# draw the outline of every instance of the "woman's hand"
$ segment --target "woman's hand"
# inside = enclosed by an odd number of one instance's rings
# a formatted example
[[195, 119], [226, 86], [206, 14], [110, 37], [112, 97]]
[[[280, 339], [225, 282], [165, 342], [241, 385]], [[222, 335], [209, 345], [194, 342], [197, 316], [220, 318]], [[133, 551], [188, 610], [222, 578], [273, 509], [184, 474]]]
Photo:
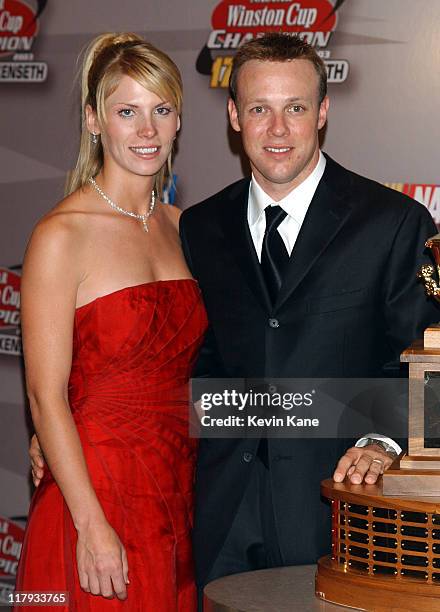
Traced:
[[125, 600], [127, 596], [126, 584], [129, 584], [128, 575], [128, 564], [125, 549], [113, 528], [104, 520], [89, 523], [86, 527], [78, 529], [77, 554], [77, 559], [79, 578], [82, 589], [95, 595], [101, 595], [107, 598], [112, 598], [115, 593], [119, 600]]

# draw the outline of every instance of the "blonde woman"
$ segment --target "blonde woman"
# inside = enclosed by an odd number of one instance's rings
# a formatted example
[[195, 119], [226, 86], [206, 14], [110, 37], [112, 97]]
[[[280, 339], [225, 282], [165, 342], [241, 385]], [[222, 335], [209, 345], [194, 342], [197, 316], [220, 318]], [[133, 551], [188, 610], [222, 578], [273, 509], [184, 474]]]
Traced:
[[83, 125], [78, 163], [70, 181], [69, 195], [39, 222], [32, 235], [25, 258], [22, 285], [22, 315], [27, 387], [34, 424], [48, 467], [32, 501], [17, 585], [19, 591], [61, 591], [70, 593], [66, 610], [143, 610], [190, 612], [196, 608], [190, 540], [195, 441], [188, 438], [187, 381], [206, 326], [206, 317], [196, 282], [192, 278], [182, 254], [178, 234], [178, 210], [160, 203], [159, 196], [169, 168], [174, 139], [179, 128], [182, 97], [180, 73], [169, 57], [134, 34], [105, 34], [93, 41], [85, 55], [82, 83]]

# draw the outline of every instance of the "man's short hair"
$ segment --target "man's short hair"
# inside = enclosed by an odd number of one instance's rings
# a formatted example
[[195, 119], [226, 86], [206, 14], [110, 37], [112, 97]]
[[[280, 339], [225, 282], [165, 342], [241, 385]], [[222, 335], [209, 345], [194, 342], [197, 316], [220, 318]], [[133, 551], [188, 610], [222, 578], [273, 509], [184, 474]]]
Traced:
[[327, 93], [327, 71], [324, 63], [312, 46], [299, 37], [277, 32], [273, 32], [254, 39], [244, 44], [238, 49], [234, 58], [229, 83], [229, 94], [235, 104], [237, 100], [237, 79], [240, 68], [247, 62], [253, 60], [279, 62], [289, 61], [296, 59], [307, 60], [312, 63], [317, 73], [319, 80], [318, 93], [319, 91], [319, 103], [322, 102]]

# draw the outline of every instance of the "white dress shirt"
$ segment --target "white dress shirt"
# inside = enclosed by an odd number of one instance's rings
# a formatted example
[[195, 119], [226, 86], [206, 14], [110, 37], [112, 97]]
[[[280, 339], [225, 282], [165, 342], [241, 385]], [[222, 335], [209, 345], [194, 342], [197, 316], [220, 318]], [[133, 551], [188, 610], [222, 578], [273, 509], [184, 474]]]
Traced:
[[288, 214], [278, 227], [278, 230], [290, 256], [312, 199], [324, 172], [326, 164], [326, 160], [323, 154], [319, 151], [319, 160], [313, 171], [303, 182], [280, 201], [276, 202], [262, 189], [253, 176], [250, 184], [249, 193], [247, 218], [250, 231], [257, 255], [260, 262], [264, 234], [266, 227], [266, 219], [264, 211], [267, 206], [278, 205]]

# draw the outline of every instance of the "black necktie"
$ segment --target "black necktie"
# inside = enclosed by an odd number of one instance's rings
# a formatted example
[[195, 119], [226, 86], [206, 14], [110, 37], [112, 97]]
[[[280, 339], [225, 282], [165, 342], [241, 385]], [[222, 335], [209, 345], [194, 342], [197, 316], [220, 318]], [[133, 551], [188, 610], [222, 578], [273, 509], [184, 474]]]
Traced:
[[262, 245], [261, 264], [263, 273], [272, 302], [274, 304], [282, 283], [284, 272], [289, 259], [289, 256], [283, 241], [277, 229], [287, 214], [279, 205], [265, 207], [266, 227]]

